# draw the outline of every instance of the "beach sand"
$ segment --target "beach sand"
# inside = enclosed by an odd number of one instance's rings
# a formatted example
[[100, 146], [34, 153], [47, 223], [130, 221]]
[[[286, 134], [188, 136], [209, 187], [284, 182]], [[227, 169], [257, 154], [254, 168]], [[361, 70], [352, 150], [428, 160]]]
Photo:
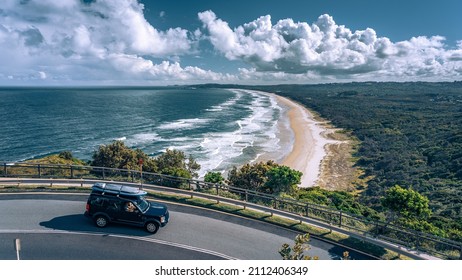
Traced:
[[311, 187], [317, 184], [320, 178], [323, 159], [326, 158], [328, 150], [326, 145], [333, 144], [338, 144], [342, 142], [325, 137], [331, 132], [322, 122], [316, 121], [312, 113], [304, 107], [286, 98], [275, 95], [278, 101], [288, 108], [288, 117], [290, 120], [290, 126], [294, 135], [294, 140], [292, 149], [282, 161], [281, 164], [288, 166], [303, 173], [301, 181], [300, 187]]
[[284, 108], [284, 114], [279, 125], [279, 132], [277, 136], [282, 144], [281, 149], [276, 153], [262, 153], [255, 161], [261, 161], [274, 160], [279, 164], [288, 166], [303, 173], [299, 187], [306, 188], [316, 186], [329, 190], [353, 191], [356, 186], [362, 186], [364, 182], [360, 180], [361, 173], [358, 169], [354, 167], [353, 153], [354, 147], [354, 142], [350, 136], [331, 126], [328, 121], [322, 119], [314, 115], [310, 110], [296, 102], [273, 93], [257, 91], [261, 94], [269, 95], [276, 99], [277, 103]]

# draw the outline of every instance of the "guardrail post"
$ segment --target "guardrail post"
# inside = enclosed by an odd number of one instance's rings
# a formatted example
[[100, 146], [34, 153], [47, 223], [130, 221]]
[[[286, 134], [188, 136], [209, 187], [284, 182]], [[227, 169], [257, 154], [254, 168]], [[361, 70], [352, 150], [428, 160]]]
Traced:
[[215, 184], [216, 191], [216, 195], [219, 195], [219, 191], [218, 184]]
[[339, 226], [341, 229], [342, 225], [342, 211], [340, 211], [339, 218]]
[[460, 256], [459, 254], [459, 260], [462, 260], [462, 246], [461, 244], [459, 251]]
[[70, 176], [72, 180], [74, 177], [74, 172], [72, 164], [70, 167]]
[[38, 171], [38, 177], [41, 178], [41, 165], [39, 164], [37, 165]]
[[104, 181], [105, 178], [105, 168], [102, 168], [102, 175]]
[[5, 161], [4, 166], [4, 177], [7, 177], [7, 165]]

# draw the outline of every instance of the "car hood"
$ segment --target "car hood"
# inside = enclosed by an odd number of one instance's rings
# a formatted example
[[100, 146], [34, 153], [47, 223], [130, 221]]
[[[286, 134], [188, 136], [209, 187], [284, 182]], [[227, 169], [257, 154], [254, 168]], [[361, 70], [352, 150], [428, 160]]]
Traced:
[[145, 214], [155, 216], [161, 216], [165, 215], [167, 211], [167, 207], [165, 205], [157, 203], [151, 202], [150, 201], [150, 206], [146, 212], [145, 213]]

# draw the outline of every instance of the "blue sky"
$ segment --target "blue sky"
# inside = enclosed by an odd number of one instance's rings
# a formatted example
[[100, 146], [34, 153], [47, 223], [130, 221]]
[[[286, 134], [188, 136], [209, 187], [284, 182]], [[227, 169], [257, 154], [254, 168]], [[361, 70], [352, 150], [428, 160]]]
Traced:
[[290, 83], [312, 83], [366, 81], [447, 81], [462, 80], [462, 1], [454, 0], [427, 1], [405, 0], [374, 1], [358, 0], [294, 0], [278, 1], [272, 0], [222, 1], [200, 0], [84, 0], [3, 0], [0, 11], [0, 85], [161, 85], [207, 83], [267, 84]]
[[[330, 14], [338, 24], [344, 25], [354, 30], [362, 30], [369, 27], [375, 29], [380, 36], [385, 36], [394, 41], [408, 40], [412, 37], [425, 35], [430, 36], [439, 35], [444, 36], [454, 45], [456, 41], [462, 39], [462, 30], [457, 26], [462, 26], [462, 2], [458, 0], [426, 1], [418, 0], [394, 0], [382, 1], [360, 0], [289, 0], [285, 1], [275, 0], [244, 0], [226, 1], [206, 0], [190, 1], [161, 0], [157, 1], [141, 1], [145, 6], [145, 15], [147, 19], [163, 29], [174, 27], [182, 27], [187, 29], [191, 27], [200, 27], [202, 23], [197, 20], [197, 13], [212, 9], [221, 18], [234, 27], [254, 20], [262, 15], [271, 15], [274, 21], [287, 18], [291, 18], [297, 21], [314, 22], [321, 14]], [[160, 21], [159, 16], [163, 10], [164, 18]]]

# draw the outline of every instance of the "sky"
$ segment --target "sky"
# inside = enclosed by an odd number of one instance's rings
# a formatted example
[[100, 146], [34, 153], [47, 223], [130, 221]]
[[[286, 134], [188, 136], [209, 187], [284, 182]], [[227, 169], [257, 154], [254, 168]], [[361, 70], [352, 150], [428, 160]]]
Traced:
[[456, 0], [425, 1], [407, 0], [372, 1], [368, 0], [241, 0], [228, 1], [202, 0], [2, 0], [0, 7], [0, 86], [21, 86], [138, 85], [142, 86], [214, 83], [250, 84], [315, 83], [333, 83], [357, 81], [462, 81], [462, 1]]

